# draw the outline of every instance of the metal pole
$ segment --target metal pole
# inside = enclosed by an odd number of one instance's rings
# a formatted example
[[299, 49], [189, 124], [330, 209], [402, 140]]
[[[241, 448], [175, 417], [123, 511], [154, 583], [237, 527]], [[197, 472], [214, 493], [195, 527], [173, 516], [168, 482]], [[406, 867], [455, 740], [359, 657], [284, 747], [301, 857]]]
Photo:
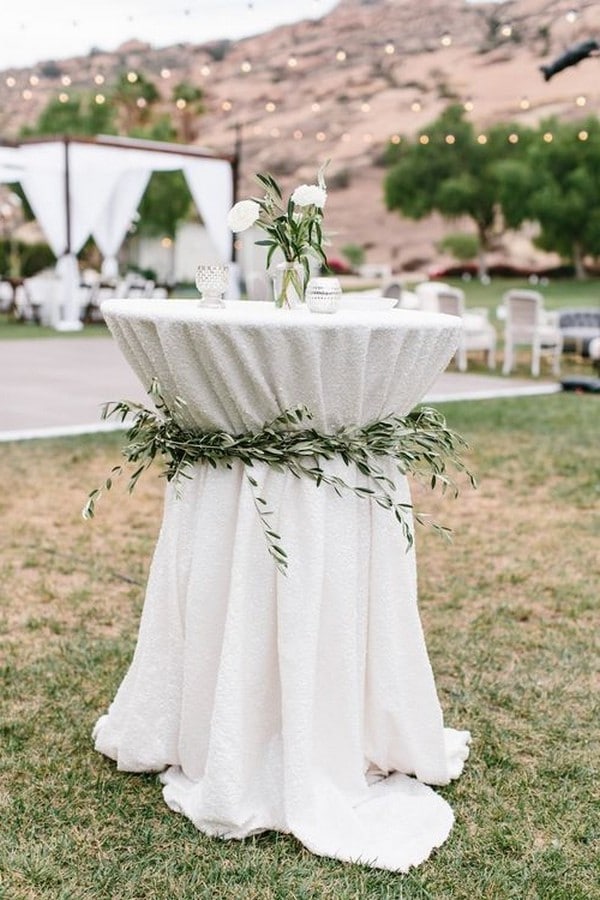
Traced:
[[[238, 121], [235, 126], [235, 138], [234, 153], [232, 163], [233, 193], [233, 204], [237, 202], [239, 195], [239, 187], [241, 167], [242, 151], [242, 124]], [[232, 233], [232, 261], [237, 262], [236, 235]]]
[[65, 166], [65, 214], [66, 236], [66, 243], [65, 254], [70, 256], [71, 250], [71, 235], [70, 182], [69, 138], [64, 136]]

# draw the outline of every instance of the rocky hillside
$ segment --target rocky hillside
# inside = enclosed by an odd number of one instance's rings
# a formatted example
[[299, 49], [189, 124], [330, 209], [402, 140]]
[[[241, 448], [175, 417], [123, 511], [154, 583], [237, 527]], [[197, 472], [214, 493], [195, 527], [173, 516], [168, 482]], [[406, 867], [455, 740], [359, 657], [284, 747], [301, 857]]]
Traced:
[[[582, 1], [571, 8], [562, 0], [516, 0], [497, 4], [444, 0], [343, 0], [326, 18], [287, 26], [241, 41], [156, 48], [132, 42], [111, 53], [94, 51], [82, 58], [40, 61], [34, 70], [6, 71], [0, 75], [0, 132], [4, 139], [15, 138], [24, 124], [34, 122], [50, 97], [77, 92], [103, 92], [120, 72], [137, 70], [154, 80], [161, 93], [163, 110], [175, 119], [190, 114], [173, 106], [172, 86], [184, 80], [203, 87], [206, 113], [192, 123], [196, 143], [232, 153], [237, 132], [242, 140], [241, 197], [254, 192], [253, 173], [267, 169], [279, 176], [285, 187], [313, 178], [322, 160], [330, 158], [327, 226], [334, 234], [334, 255], [348, 243], [363, 245], [371, 262], [390, 262], [396, 270], [425, 267], [436, 258], [435, 242], [448, 226], [434, 218], [420, 223], [407, 222], [385, 210], [382, 197], [382, 153], [391, 135], [412, 135], [433, 120], [449, 102], [465, 102], [474, 123], [481, 126], [507, 119], [532, 124], [552, 114], [567, 119], [598, 112], [598, 59], [588, 59], [545, 82], [538, 68], [574, 43], [600, 35], [600, 4]], [[520, 264], [531, 262], [534, 254], [527, 242], [512, 242], [504, 253]]]

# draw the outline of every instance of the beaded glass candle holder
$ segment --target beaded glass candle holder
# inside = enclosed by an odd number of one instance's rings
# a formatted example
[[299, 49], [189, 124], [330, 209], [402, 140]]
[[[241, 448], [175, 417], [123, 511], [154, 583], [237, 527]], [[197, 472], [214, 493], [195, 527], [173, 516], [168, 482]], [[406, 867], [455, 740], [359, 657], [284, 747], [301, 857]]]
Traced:
[[199, 306], [208, 308], [212, 307], [217, 308], [225, 306], [224, 295], [227, 289], [229, 280], [229, 271], [228, 266], [220, 265], [199, 265], [196, 271], [195, 283], [197, 288], [201, 295]]

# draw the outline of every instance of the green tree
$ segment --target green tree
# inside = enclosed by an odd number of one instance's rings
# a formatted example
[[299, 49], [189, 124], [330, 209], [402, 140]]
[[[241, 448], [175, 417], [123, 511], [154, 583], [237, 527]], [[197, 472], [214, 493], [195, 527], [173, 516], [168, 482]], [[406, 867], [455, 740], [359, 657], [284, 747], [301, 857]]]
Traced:
[[144, 126], [152, 119], [154, 106], [159, 101], [159, 93], [154, 83], [141, 73], [135, 72], [122, 72], [119, 76], [110, 96], [111, 103], [118, 109], [119, 134], [130, 135], [137, 129]]
[[[453, 104], [414, 141], [404, 141], [388, 148], [386, 161], [390, 167], [384, 182], [385, 201], [389, 209], [396, 209], [409, 218], [420, 219], [436, 211], [450, 220], [464, 215], [473, 221], [477, 234], [480, 275], [486, 273], [485, 255], [491, 246], [496, 229], [502, 226], [501, 212], [498, 200], [498, 183], [495, 170], [496, 164], [509, 154], [518, 155], [523, 144], [528, 142], [526, 132], [509, 125], [498, 126], [483, 135], [476, 134], [472, 124], [466, 120], [463, 108]], [[520, 139], [512, 145], [508, 140], [509, 132], [514, 132]]]
[[52, 99], [42, 111], [35, 125], [24, 127], [21, 132], [22, 137], [32, 136], [49, 135], [94, 136], [99, 133], [110, 134], [116, 133], [115, 110], [107, 103], [98, 104], [93, 96], [84, 94], [71, 96], [66, 102], [62, 102], [58, 99]]
[[600, 121], [593, 117], [580, 122], [562, 123], [552, 119], [541, 123], [522, 161], [499, 166], [498, 173], [501, 185], [501, 199], [507, 223], [515, 228], [527, 220], [537, 221], [541, 232], [534, 242], [542, 249], [553, 251], [574, 264], [576, 277], [580, 279], [585, 276], [584, 256], [598, 257], [600, 253]]
[[174, 239], [178, 223], [189, 217], [192, 206], [192, 199], [182, 171], [166, 171], [153, 174], [140, 204], [139, 211], [140, 219], [137, 232], [151, 236], [162, 236]]
[[204, 111], [204, 95], [201, 88], [186, 82], [181, 82], [173, 88], [172, 98], [178, 112], [178, 135], [180, 140], [185, 143], [192, 143], [198, 135], [198, 118]]

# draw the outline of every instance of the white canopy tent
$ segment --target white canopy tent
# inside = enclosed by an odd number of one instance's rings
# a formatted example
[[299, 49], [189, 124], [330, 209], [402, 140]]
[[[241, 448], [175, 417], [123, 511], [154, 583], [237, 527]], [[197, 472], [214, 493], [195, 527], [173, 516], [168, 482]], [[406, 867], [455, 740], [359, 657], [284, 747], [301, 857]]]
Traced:
[[188, 146], [114, 137], [99, 136], [93, 139], [63, 137], [59, 138], [27, 140], [15, 146], [0, 146], [0, 182], [20, 182], [35, 216], [58, 260], [56, 268], [62, 282], [63, 314], [58, 326], [62, 331], [80, 327], [77, 299], [78, 271], [76, 255], [91, 234], [103, 256], [103, 274], [113, 277], [117, 271], [116, 255], [127, 233], [152, 172], [182, 170], [199, 213], [223, 261], [228, 262], [232, 257], [232, 236], [225, 220], [234, 199], [234, 167], [232, 158], [214, 156], [205, 150]]

